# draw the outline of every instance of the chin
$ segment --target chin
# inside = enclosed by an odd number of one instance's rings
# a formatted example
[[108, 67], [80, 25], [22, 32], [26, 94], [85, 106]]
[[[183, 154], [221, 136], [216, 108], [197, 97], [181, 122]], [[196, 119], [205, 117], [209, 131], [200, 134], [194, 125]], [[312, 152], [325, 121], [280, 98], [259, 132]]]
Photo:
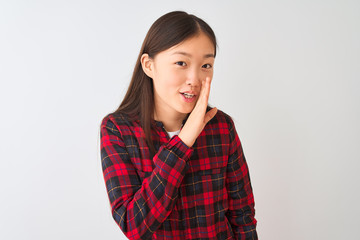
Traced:
[[178, 111], [181, 113], [186, 114], [191, 113], [194, 108], [194, 107], [190, 108], [180, 109]]

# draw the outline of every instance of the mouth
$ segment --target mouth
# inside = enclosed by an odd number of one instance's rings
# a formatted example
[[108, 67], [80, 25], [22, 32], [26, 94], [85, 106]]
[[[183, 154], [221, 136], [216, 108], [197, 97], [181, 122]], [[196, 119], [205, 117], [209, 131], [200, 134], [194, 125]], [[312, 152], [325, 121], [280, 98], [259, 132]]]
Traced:
[[195, 97], [197, 95], [193, 94], [185, 93], [181, 93], [185, 98], [190, 99]]
[[195, 101], [197, 95], [186, 93], [180, 93], [182, 96], [183, 101], [188, 102], [186, 103], [191, 103]]

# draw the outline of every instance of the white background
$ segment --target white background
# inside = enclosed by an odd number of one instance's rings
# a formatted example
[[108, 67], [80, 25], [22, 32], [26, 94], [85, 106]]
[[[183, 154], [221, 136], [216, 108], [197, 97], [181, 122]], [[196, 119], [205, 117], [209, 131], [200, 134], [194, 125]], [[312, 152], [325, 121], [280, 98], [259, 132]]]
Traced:
[[347, 0], [247, 1], [158, 1], [100, 1], [90, 0], [48, 1], [2, 0], [0, 4], [1, 154], [0, 182], [1, 192], [0, 217], [0, 239], [126, 239], [112, 217], [101, 169], [99, 134], [100, 121], [105, 115], [118, 107], [128, 86], [136, 59], [147, 30], [158, 17], [172, 10], [183, 10], [203, 18], [215, 31], [219, 46], [211, 92], [210, 104], [233, 116], [249, 167], [254, 192], [259, 239], [271, 240], [334, 239], [357, 239], [360, 210], [359, 177], [360, 91], [360, 2]]

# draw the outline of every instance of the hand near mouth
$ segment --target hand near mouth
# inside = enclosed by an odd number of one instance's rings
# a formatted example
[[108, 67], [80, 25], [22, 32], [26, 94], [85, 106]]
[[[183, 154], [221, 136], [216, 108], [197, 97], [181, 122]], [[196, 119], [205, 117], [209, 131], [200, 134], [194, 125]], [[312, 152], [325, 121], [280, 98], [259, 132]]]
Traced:
[[190, 114], [186, 122], [178, 136], [187, 146], [191, 147], [207, 123], [216, 115], [217, 111], [216, 107], [207, 112], [206, 111], [208, 103], [208, 100], [210, 92], [211, 78], [206, 76], [206, 79], [202, 81], [202, 85], [200, 93], [199, 98], [194, 108]]

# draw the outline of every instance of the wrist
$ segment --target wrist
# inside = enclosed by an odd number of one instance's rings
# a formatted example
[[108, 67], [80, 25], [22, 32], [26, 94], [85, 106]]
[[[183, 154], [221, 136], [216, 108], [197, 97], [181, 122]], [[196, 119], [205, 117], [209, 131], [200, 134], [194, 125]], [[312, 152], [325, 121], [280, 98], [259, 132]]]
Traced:
[[181, 131], [178, 135], [178, 136], [188, 147], [192, 147], [193, 143], [193, 142], [187, 139], [185, 135], [184, 137], [184, 133], [183, 135]]

